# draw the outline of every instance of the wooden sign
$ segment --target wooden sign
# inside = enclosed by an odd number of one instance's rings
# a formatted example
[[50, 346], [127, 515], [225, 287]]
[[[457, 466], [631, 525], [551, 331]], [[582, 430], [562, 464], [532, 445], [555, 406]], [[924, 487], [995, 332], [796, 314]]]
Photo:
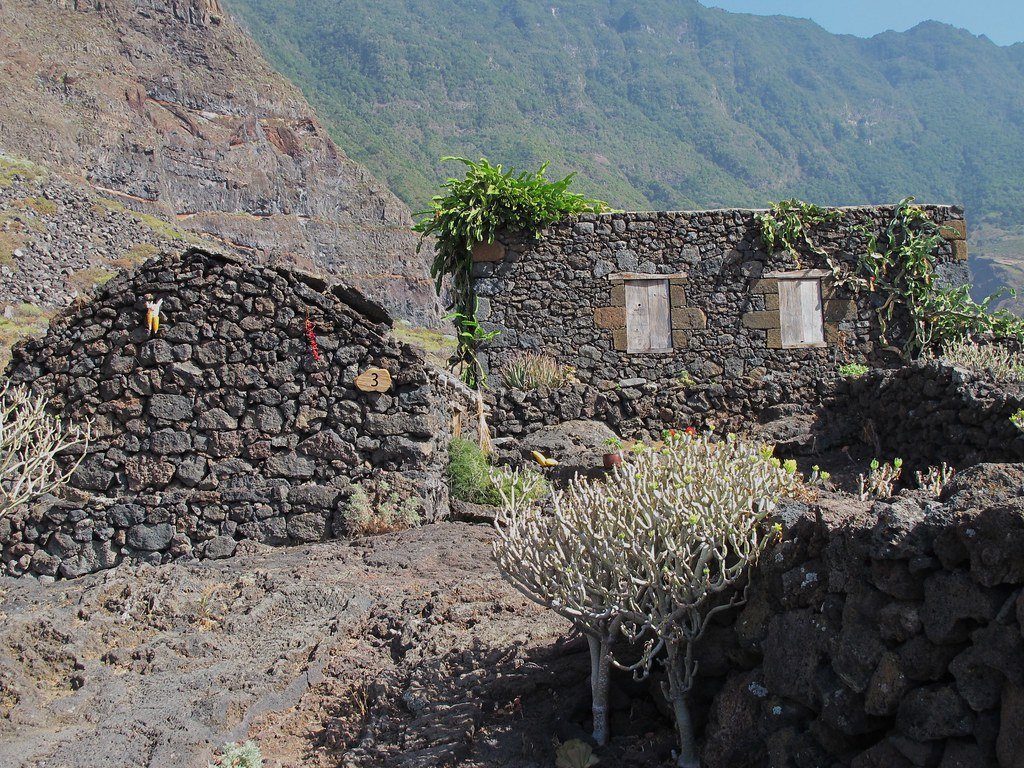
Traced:
[[370, 368], [357, 376], [354, 382], [357, 389], [364, 392], [385, 392], [391, 388], [392, 381], [390, 372], [381, 368]]

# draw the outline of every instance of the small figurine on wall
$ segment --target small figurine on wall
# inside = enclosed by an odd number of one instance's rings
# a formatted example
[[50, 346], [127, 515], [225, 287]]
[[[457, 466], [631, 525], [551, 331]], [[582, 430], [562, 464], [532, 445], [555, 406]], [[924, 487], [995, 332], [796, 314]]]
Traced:
[[145, 296], [146, 306], [146, 320], [148, 329], [151, 336], [155, 334], [159, 331], [160, 323], [160, 314], [163, 298], [155, 301], [150, 293]]

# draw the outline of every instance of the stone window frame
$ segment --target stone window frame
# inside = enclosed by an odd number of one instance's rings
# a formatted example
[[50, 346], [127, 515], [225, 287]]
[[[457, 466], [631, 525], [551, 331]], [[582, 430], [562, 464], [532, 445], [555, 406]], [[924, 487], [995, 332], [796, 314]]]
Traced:
[[[839, 297], [832, 271], [820, 269], [806, 269], [770, 272], [751, 282], [750, 295], [762, 298], [764, 309], [747, 312], [742, 317], [742, 325], [749, 329], [766, 331], [767, 348], [775, 350], [824, 349], [839, 343], [839, 322], [857, 319], [857, 305], [853, 299]], [[824, 345], [782, 347], [778, 282], [786, 279], [819, 279], [821, 287]]]
[[[687, 305], [685, 286], [688, 280], [688, 273], [654, 273], [620, 272], [608, 275], [610, 290], [609, 305], [594, 308], [594, 320], [598, 329], [611, 332], [613, 347], [616, 351], [632, 356], [639, 355], [670, 355], [689, 346], [689, 336], [692, 331], [707, 329], [707, 318], [703, 310]], [[672, 349], [637, 352], [628, 352], [628, 342], [626, 330], [626, 316], [625, 283], [634, 280], [668, 280], [669, 286]]]

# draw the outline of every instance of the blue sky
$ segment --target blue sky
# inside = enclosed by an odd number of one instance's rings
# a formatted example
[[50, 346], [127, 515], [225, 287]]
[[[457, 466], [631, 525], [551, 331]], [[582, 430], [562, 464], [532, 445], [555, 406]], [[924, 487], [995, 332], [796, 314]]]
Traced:
[[1000, 46], [1024, 41], [1024, 0], [889, 0], [700, 0], [704, 5], [718, 7], [731, 11], [767, 15], [784, 15], [812, 19], [830, 32], [850, 34], [867, 37], [889, 29], [903, 31], [925, 20], [932, 19], [964, 28], [977, 35], [984, 34]]

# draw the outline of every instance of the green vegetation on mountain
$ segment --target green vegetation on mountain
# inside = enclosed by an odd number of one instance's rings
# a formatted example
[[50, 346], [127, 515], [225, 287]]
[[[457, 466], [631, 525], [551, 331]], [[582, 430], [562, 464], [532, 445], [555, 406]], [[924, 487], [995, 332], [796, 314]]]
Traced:
[[247, 23], [276, 66], [301, 85], [347, 151], [381, 177], [416, 210], [423, 207], [446, 174], [437, 158], [452, 154], [494, 157], [517, 167], [533, 167], [551, 157], [553, 175], [578, 170], [585, 191], [625, 209], [755, 205], [793, 195], [825, 204], [882, 203], [914, 193], [920, 199], [963, 202], [973, 218], [1024, 221], [1024, 45], [1003, 48], [950, 26], [928, 22], [904, 33], [886, 33], [868, 40], [830, 34], [807, 20], [732, 14], [688, 0], [588, 0], [483, 2], [479, 0], [229, 0], [229, 6]]

